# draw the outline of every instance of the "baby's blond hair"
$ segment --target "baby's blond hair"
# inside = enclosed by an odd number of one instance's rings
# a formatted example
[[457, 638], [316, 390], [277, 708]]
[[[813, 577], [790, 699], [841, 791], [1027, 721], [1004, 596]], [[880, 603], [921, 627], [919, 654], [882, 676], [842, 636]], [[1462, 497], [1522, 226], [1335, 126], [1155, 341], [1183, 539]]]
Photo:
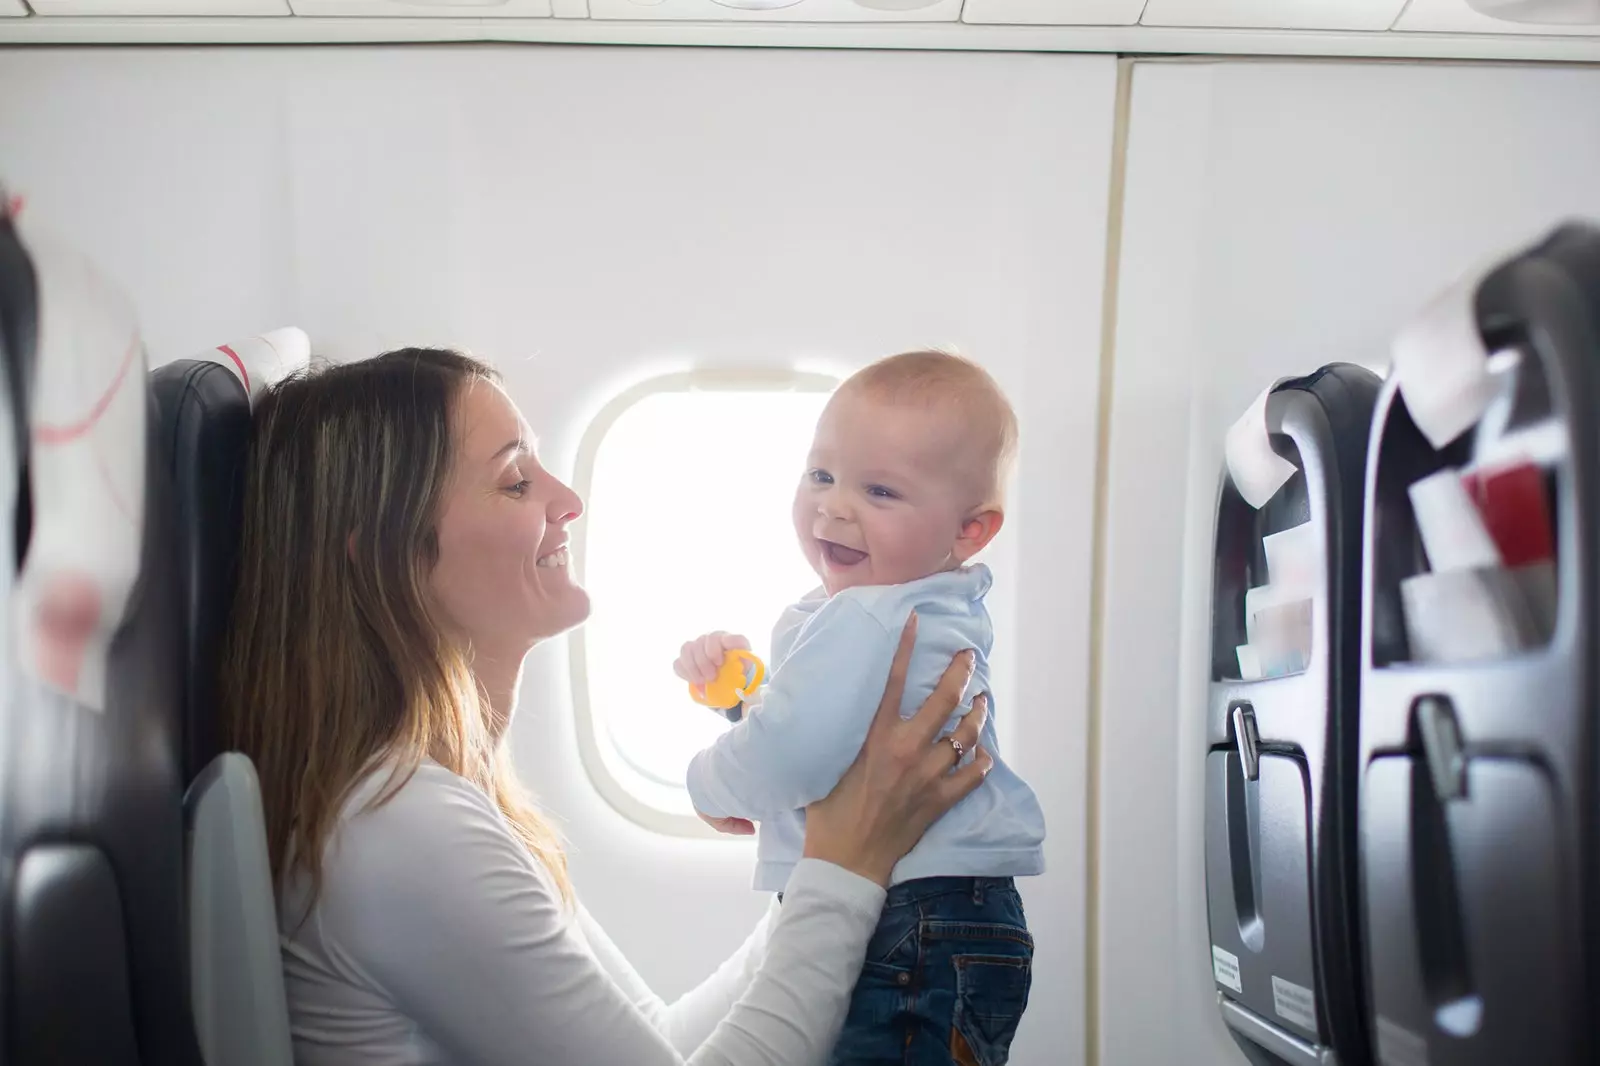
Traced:
[[859, 370], [840, 385], [835, 395], [858, 395], [892, 403], [921, 404], [949, 409], [967, 435], [972, 449], [971, 465], [979, 480], [980, 509], [1000, 508], [1018, 445], [1019, 429], [1014, 409], [992, 376], [974, 361], [958, 354], [936, 349], [919, 349], [885, 357]]

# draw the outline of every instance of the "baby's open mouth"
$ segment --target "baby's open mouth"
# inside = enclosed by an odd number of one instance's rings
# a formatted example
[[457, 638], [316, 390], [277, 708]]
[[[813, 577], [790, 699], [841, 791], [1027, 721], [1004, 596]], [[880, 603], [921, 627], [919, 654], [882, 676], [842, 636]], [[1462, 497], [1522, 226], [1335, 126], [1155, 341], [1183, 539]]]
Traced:
[[819, 540], [823, 556], [830, 565], [842, 568], [854, 566], [867, 558], [867, 553], [826, 540]]

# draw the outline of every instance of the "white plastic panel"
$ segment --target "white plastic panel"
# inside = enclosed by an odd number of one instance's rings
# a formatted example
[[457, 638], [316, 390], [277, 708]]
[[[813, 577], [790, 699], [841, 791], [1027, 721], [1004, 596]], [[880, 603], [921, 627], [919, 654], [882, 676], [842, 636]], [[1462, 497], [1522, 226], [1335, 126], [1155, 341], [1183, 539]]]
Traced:
[[966, 0], [962, 14], [962, 21], [973, 24], [1049, 25], [1132, 25], [1138, 22], [1147, 0]]
[[1600, 25], [1548, 24], [1537, 24], [1493, 18], [1469, 7], [1465, 0], [1413, 0], [1393, 26], [1394, 31], [1409, 31], [1490, 34], [1584, 36], [1600, 36]]
[[29, 10], [21, 0], [0, 0], [0, 17], [14, 17], [25, 16], [29, 15]]
[[383, 17], [414, 18], [437, 17], [462, 18], [543, 18], [552, 16], [552, 0], [289, 0], [294, 14], [304, 16]]
[[587, 18], [589, 14], [588, 7], [588, 0], [551, 0], [552, 6], [552, 14], [557, 18]]
[[756, 21], [789, 22], [956, 22], [961, 16], [961, 0], [590, 0], [590, 17], [596, 19], [631, 20]]
[[[287, 16], [291, 13], [287, 0], [28, 0], [34, 13], [43, 16]], [[20, 0], [0, 0], [5, 6]]]
[[1149, 0], [1140, 21], [1145, 26], [1164, 26], [1382, 31], [1390, 28], [1406, 0]]

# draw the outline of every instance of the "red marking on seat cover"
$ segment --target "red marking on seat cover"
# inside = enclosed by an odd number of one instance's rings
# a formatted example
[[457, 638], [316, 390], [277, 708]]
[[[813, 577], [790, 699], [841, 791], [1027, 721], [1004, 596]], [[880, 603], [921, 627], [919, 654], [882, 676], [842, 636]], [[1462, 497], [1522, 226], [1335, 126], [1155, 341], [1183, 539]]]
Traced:
[[140, 347], [139, 336], [135, 334], [107, 390], [95, 403], [85, 417], [77, 422], [65, 425], [41, 424], [33, 428], [33, 437], [40, 444], [63, 444], [83, 437], [96, 425], [109, 407], [124, 379]]
[[229, 345], [221, 345], [216, 349], [230, 357], [238, 369], [248, 394], [250, 390], [250, 384], [248, 372], [242, 360]]
[[76, 693], [85, 656], [89, 644], [100, 625], [103, 613], [102, 597], [95, 581], [85, 573], [69, 571], [53, 576], [40, 591], [33, 620], [36, 643], [36, 664], [46, 681], [69, 693]]
[[10, 197], [5, 204], [5, 214], [13, 219], [19, 216], [21, 212], [25, 202], [24, 196], [18, 194]]

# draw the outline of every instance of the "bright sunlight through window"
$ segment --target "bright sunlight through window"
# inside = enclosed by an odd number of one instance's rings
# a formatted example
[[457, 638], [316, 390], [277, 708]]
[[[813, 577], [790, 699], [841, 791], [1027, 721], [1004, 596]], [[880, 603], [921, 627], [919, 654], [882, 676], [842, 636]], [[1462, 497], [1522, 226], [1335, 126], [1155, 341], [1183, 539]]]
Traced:
[[694, 825], [683, 778], [691, 756], [729, 727], [724, 719], [692, 701], [671, 666], [683, 641], [716, 629], [747, 635], [755, 652], [770, 663], [770, 630], [780, 611], [818, 583], [796, 546], [790, 516], [793, 493], [831, 380], [818, 375], [795, 375], [774, 386], [708, 382], [684, 375], [639, 389], [606, 426], [604, 416], [590, 434], [592, 465], [584, 482], [586, 508], [580, 547], [581, 576], [593, 599], [593, 615], [574, 643], [575, 692], [585, 761], [602, 792], [619, 809], [652, 828], [683, 831]]

